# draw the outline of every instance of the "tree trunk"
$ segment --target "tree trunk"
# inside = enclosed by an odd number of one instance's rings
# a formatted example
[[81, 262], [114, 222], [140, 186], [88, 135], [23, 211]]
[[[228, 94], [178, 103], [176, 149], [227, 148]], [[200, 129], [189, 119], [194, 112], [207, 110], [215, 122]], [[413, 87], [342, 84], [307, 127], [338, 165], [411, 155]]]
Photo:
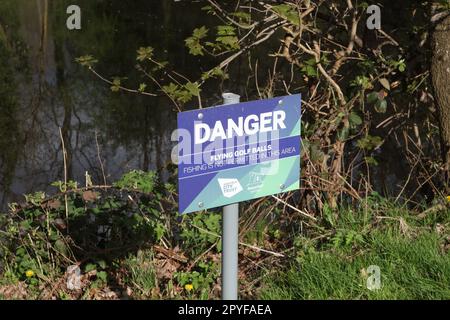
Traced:
[[439, 117], [439, 121], [442, 153], [445, 169], [446, 188], [449, 189], [450, 165], [450, 16], [448, 16], [437, 25], [432, 37], [432, 49], [433, 53], [431, 70], [432, 74], [432, 80]]

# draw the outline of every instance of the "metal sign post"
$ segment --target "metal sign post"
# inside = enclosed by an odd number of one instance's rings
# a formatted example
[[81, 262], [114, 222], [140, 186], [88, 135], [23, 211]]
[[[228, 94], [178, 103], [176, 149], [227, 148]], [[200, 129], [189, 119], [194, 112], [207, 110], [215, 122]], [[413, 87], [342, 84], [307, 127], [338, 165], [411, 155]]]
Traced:
[[[239, 220], [239, 203], [237, 203], [228, 205], [223, 207], [222, 222], [222, 282], [222, 300], [237, 300], [238, 296], [238, 242]], [[231, 104], [236, 104], [240, 102], [240, 96], [232, 93], [223, 93], [224, 105]]]

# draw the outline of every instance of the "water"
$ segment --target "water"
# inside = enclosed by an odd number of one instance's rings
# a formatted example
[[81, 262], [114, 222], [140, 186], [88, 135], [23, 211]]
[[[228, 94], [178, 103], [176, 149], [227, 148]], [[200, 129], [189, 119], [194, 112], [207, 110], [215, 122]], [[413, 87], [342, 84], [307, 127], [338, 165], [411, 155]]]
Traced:
[[[92, 176], [95, 184], [110, 183], [131, 169], [160, 169], [170, 162], [172, 144], [170, 137], [176, 126], [176, 115], [173, 104], [162, 95], [154, 98], [131, 94], [113, 93], [107, 84], [98, 79], [74, 61], [76, 57], [92, 53], [100, 62], [95, 68], [106, 77], [121, 76], [130, 78], [125, 82], [134, 86], [143, 80], [135, 69], [136, 50], [141, 46], [154, 46], [158, 60], [167, 60], [171, 67], [195, 80], [207, 66], [189, 54], [183, 43], [195, 27], [208, 22], [199, 9], [202, 4], [166, 1], [77, 1], [82, 9], [82, 30], [70, 31], [65, 28], [67, 1], [1, 0], [0, 5], [0, 24], [9, 38], [0, 45], [6, 48], [6, 43], [18, 44], [16, 48], [9, 46], [0, 57], [0, 67], [3, 74], [1, 95], [0, 160], [0, 207], [5, 207], [7, 202], [23, 200], [23, 194], [39, 190], [50, 191], [48, 183], [64, 179], [64, 165], [60, 131], [64, 139], [67, 156], [67, 170], [69, 178], [84, 183], [86, 171]], [[219, 92], [209, 94], [207, 101], [216, 104], [220, 96]], [[184, 14], [191, 6], [198, 6], [188, 15]], [[149, 90], [156, 89], [147, 81]], [[196, 107], [195, 102], [188, 107]]]

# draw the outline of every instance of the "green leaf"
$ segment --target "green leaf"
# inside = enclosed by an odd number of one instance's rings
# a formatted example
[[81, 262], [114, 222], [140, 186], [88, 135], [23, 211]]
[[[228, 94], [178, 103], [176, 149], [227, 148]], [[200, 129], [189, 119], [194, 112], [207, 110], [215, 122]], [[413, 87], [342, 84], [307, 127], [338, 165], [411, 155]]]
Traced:
[[201, 39], [205, 38], [207, 35], [209, 30], [204, 26], [202, 26], [202, 27], [194, 29], [193, 33], [193, 37], [194, 37], [200, 40]]
[[223, 46], [226, 50], [230, 50], [239, 49], [239, 40], [236, 35], [235, 28], [232, 26], [226, 25], [222, 25], [217, 27], [217, 35], [216, 42]]
[[123, 176], [118, 182], [114, 183], [114, 186], [123, 189], [137, 190], [146, 193], [151, 193], [156, 185], [157, 179], [157, 174], [152, 171], [146, 172], [138, 170], [133, 170]]
[[97, 273], [97, 278], [104, 282], [107, 282], [107, 273], [105, 271], [101, 271]]
[[362, 124], [362, 120], [360, 116], [354, 112], [351, 112], [349, 116], [349, 119], [350, 125], [355, 126], [361, 125]]
[[293, 7], [287, 4], [280, 4], [282, 5], [273, 6], [272, 9], [274, 11], [283, 18], [287, 20], [291, 23], [297, 26], [301, 25], [300, 24], [300, 18], [297, 10]]
[[174, 83], [170, 83], [169, 85], [165, 86], [162, 87], [163, 92], [170, 96], [174, 95], [179, 89], [179, 87], [178, 85]]
[[221, 25], [217, 27], [217, 35], [222, 36], [232, 36], [236, 35], [235, 31], [235, 27], [227, 25]]
[[68, 250], [66, 245], [65, 242], [59, 239], [54, 244], [55, 248], [61, 255], [66, 256], [68, 255]]
[[191, 95], [195, 96], [199, 96], [201, 90], [200, 89], [197, 83], [188, 82], [184, 87], [186, 88]]
[[310, 77], [317, 77], [318, 73], [317, 74], [317, 70], [316, 68], [311, 66], [307, 66], [305, 70], [307, 75]]
[[375, 108], [376, 112], [381, 113], [385, 113], [387, 110], [387, 102], [384, 98], [383, 100], [380, 100], [375, 104]]
[[203, 47], [196, 38], [189, 38], [185, 40], [186, 47], [187, 46], [189, 49], [189, 53], [192, 55], [196, 56], [200, 55], [202, 56], [204, 55], [203, 51]]
[[349, 128], [345, 126], [338, 132], [337, 138], [341, 141], [342, 141], [346, 140], [349, 136]]
[[151, 47], [142, 47], [137, 50], [137, 54], [138, 54], [136, 59], [141, 62], [145, 60], [150, 59], [153, 57], [153, 53], [154, 49]]
[[307, 60], [305, 60], [303, 65], [301, 69], [308, 77], [316, 77], [317, 79], [318, 75], [317, 64], [315, 58], [311, 58]]
[[91, 263], [88, 263], [85, 267], [85, 272], [87, 273], [91, 271], [96, 270], [96, 265]]
[[215, 68], [202, 74], [202, 80], [204, 81], [210, 78], [217, 78], [225, 80], [229, 78], [229, 75], [220, 68], [218, 67]]
[[100, 268], [105, 269], [106, 267], [107, 266], [105, 261], [103, 260], [101, 260], [97, 262]]
[[364, 149], [368, 151], [370, 151], [378, 147], [383, 143], [383, 139], [381, 137], [377, 136], [373, 136], [367, 135], [367, 136], [358, 140], [357, 145], [360, 149]]
[[194, 55], [195, 56], [199, 55], [203, 55], [203, 47], [201, 43], [201, 40], [207, 36], [209, 30], [204, 26], [200, 27], [202, 28], [197, 28], [193, 30], [193, 35], [185, 40], [185, 44], [189, 49], [190, 54]]
[[366, 89], [370, 88], [371, 84], [370, 85], [370, 80], [368, 77], [364, 76], [358, 76], [351, 82], [351, 86], [356, 87], [360, 87], [364, 89]]
[[91, 67], [98, 62], [92, 55], [86, 55], [75, 59], [75, 61], [81, 65], [81, 66], [90, 67]]
[[379, 164], [377, 160], [375, 158], [371, 157], [364, 157], [364, 159], [367, 163], [367, 164], [371, 165], [376, 166]]
[[144, 83], [141, 83], [139, 87], [138, 91], [142, 93], [143, 92], [145, 92], [145, 90], [147, 87], [148, 86]]
[[379, 96], [377, 92], [372, 92], [367, 95], [367, 102], [370, 103], [374, 103], [378, 101], [379, 100]]
[[216, 38], [216, 41], [223, 45], [227, 50], [232, 50], [239, 49], [240, 47], [238, 41], [239, 43], [239, 39], [235, 36], [222, 36]]

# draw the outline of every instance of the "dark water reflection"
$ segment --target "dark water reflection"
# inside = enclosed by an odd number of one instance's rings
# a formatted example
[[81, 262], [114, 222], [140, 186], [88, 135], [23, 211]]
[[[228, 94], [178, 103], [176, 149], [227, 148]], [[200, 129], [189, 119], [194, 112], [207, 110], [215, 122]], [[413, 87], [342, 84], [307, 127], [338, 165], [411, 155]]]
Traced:
[[[176, 114], [170, 101], [163, 97], [150, 98], [131, 94], [113, 93], [106, 84], [97, 79], [73, 61], [76, 57], [90, 53], [100, 60], [97, 69], [107, 76], [127, 76], [130, 83], [139, 83], [139, 74], [135, 69], [136, 49], [140, 46], [153, 46], [160, 60], [166, 60], [175, 68], [195, 79], [206, 66], [201, 66], [198, 60], [190, 56], [184, 46], [184, 39], [198, 26], [208, 22], [200, 9], [201, 3], [194, 3], [166, 1], [92, 1], [0, 0], [0, 72], [0, 97], [1, 116], [0, 138], [0, 207], [4, 207], [7, 202], [23, 200], [21, 195], [39, 190], [48, 190], [49, 182], [63, 179], [64, 168], [59, 127], [66, 143], [69, 178], [83, 183], [86, 170], [92, 176], [95, 183], [104, 183], [98, 154], [99, 150], [105, 167], [106, 181], [110, 183], [124, 172], [133, 169], [155, 169], [164, 167], [170, 160], [171, 141], [170, 136], [176, 125]], [[82, 31], [68, 31], [65, 26], [67, 5], [78, 3], [82, 9]], [[218, 94], [210, 94], [211, 102], [218, 99]]]

